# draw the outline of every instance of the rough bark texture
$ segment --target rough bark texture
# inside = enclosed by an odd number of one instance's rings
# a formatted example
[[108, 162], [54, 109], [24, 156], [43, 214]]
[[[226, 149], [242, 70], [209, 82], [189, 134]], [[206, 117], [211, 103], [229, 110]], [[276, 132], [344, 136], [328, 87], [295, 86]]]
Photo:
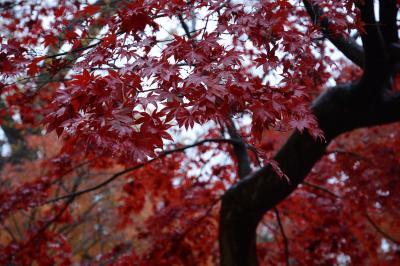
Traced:
[[[289, 178], [290, 182], [283, 178], [279, 177], [271, 167], [265, 167], [253, 172], [229, 189], [223, 197], [220, 215], [220, 236], [221, 266], [253, 266], [258, 265], [256, 253], [256, 229], [259, 222], [265, 213], [291, 194], [304, 179], [318, 160], [322, 157], [328, 144], [340, 134], [359, 128], [400, 121], [400, 95], [387, 95], [391, 77], [398, 62], [393, 62], [393, 42], [398, 40], [396, 27], [393, 26], [393, 19], [397, 11], [395, 4], [383, 1], [380, 2], [386, 8], [381, 10], [380, 20], [386, 22], [387, 27], [383, 25], [379, 26], [374, 19], [373, 0], [366, 0], [364, 5], [360, 5], [363, 20], [367, 23], [365, 28], [366, 34], [362, 36], [363, 46], [363, 57], [361, 61], [357, 55], [356, 63], [364, 66], [364, 74], [360, 81], [356, 84], [341, 85], [327, 90], [314, 102], [312, 109], [318, 120], [320, 127], [324, 132], [326, 140], [324, 141], [314, 139], [307, 133], [294, 132], [276, 155], [274, 159], [278, 162], [281, 169]], [[316, 6], [312, 7], [308, 4], [309, 11], [318, 10]], [[340, 50], [353, 49], [350, 47], [341, 47]], [[327, 25], [328, 21], [324, 20], [322, 26]], [[341, 44], [346, 44], [344, 40]]]

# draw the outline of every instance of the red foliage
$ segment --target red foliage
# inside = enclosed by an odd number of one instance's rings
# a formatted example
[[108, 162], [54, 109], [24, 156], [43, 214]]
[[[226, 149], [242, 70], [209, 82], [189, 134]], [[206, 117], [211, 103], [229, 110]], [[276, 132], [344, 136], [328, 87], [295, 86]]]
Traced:
[[[9, 144], [10, 154], [1, 157], [0, 204], [0, 264], [25, 265], [133, 265], [215, 265], [219, 262], [218, 239], [219, 201], [227, 189], [238, 180], [236, 152], [226, 137], [233, 121], [247, 146], [253, 169], [269, 163], [280, 172], [272, 157], [292, 130], [309, 133], [320, 142], [325, 139], [309, 106], [316, 96], [330, 85], [358, 80], [362, 72], [332, 51], [322, 36], [320, 27], [312, 22], [298, 1], [258, 1], [250, 5], [245, 1], [154, 1], [97, 1], [93, 4], [75, 0], [39, 1], [0, 2], [0, 122], [6, 138], [2, 150]], [[400, 263], [400, 195], [400, 124], [386, 126], [364, 129], [342, 135], [329, 145], [327, 153], [292, 196], [277, 206], [278, 212], [267, 214], [259, 226], [258, 247], [260, 262], [265, 265], [284, 265], [288, 252], [291, 265], [394, 265]], [[348, 37], [353, 31], [363, 32], [363, 23], [353, 0], [337, 1], [316, 1], [330, 20], [329, 31], [334, 36]], [[393, 94], [399, 90], [399, 75], [393, 82]]]

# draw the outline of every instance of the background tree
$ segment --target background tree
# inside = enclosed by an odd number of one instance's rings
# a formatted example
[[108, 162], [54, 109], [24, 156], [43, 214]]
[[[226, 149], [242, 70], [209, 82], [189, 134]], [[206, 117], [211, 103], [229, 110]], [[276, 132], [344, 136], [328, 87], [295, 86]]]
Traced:
[[398, 71], [399, 51], [397, 17], [399, 3], [393, 0], [299, 1], [115, 1], [111, 0], [87, 1], [28, 1], [0, 1], [1, 17], [0, 23], [1, 125], [4, 134], [2, 147], [0, 201], [0, 263], [7, 265], [69, 265], [75, 263], [94, 265], [307, 265], [329, 264], [348, 265], [393, 265], [399, 262], [400, 233], [398, 220], [400, 156], [400, 103]]

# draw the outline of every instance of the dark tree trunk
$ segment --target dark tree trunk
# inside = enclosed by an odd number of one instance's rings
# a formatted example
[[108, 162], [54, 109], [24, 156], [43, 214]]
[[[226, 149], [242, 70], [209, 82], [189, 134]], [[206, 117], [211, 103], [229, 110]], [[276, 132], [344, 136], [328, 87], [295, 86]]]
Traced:
[[[396, 54], [400, 54], [398, 50], [393, 48], [393, 42], [397, 42], [397, 27], [393, 26], [397, 12], [395, 1], [381, 1], [381, 20], [386, 22], [387, 27], [383, 28], [374, 19], [373, 0], [366, 0], [364, 5], [360, 6], [362, 17], [367, 26], [365, 28], [366, 34], [362, 36], [363, 48], [356, 47], [357, 51], [363, 53], [364, 59], [357, 58], [357, 63], [365, 64], [363, 78], [356, 84], [338, 86], [327, 90], [314, 103], [312, 109], [325, 136], [325, 141], [315, 139], [306, 132], [302, 133], [295, 131], [274, 157], [282, 171], [289, 177], [290, 183], [284, 178], [279, 177], [271, 167], [264, 167], [251, 173], [228, 190], [222, 200], [220, 215], [220, 236], [221, 266], [258, 266], [256, 251], [256, 228], [264, 214], [290, 195], [304, 179], [315, 164], [324, 154], [327, 146], [334, 138], [343, 133], [359, 128], [395, 122], [400, 120], [400, 95], [387, 96], [391, 78], [397, 67]], [[354, 49], [345, 45], [355, 45], [354, 42], [348, 42], [340, 41], [340, 49], [346, 56], [346, 51]], [[308, 1], [304, 1], [310, 12], [319, 9], [312, 8]], [[324, 20], [322, 26], [328, 25], [329, 21]], [[353, 53], [349, 57], [359, 57]], [[335, 44], [335, 40], [330, 40]]]

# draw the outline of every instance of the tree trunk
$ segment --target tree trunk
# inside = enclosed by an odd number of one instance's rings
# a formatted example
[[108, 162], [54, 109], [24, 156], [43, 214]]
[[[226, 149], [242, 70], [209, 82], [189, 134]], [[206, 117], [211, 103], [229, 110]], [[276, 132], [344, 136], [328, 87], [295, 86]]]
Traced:
[[369, 91], [371, 88], [361, 84], [359, 85], [345, 85], [329, 89], [315, 101], [312, 109], [318, 120], [320, 127], [325, 132], [325, 140], [315, 139], [306, 132], [302, 133], [295, 131], [276, 155], [274, 159], [278, 162], [281, 169], [289, 178], [290, 182], [283, 178], [279, 177], [271, 167], [264, 167], [251, 173], [247, 177], [231, 187], [223, 197], [220, 215], [220, 237], [221, 265], [226, 266], [249, 266], [258, 265], [256, 253], [256, 229], [259, 222], [265, 213], [292, 193], [307, 175], [315, 164], [324, 154], [326, 148], [330, 141], [340, 134], [358, 128], [394, 122], [400, 119], [400, 96], [386, 100], [379, 97], [363, 97], [360, 92]]

